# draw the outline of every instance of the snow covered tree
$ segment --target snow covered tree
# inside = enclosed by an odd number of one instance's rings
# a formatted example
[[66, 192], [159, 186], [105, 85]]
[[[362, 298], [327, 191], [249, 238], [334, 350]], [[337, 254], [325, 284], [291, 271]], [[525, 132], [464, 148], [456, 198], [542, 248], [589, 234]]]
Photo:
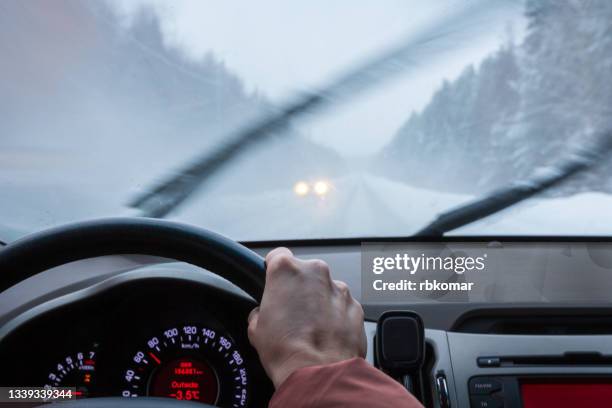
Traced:
[[[569, 148], [586, 143], [596, 134], [611, 129], [612, 95], [612, 2], [607, 0], [528, 0], [524, 6], [529, 29], [522, 44], [514, 45], [511, 41], [482, 62], [476, 69], [469, 65], [454, 82], [445, 81], [426, 107], [419, 113], [413, 112], [383, 153], [387, 166], [380, 170], [391, 176], [428, 187], [474, 193], [493, 188], [528, 175], [538, 168], [556, 163]], [[557, 193], [566, 194], [583, 190], [612, 192], [612, 159], [596, 172], [567, 185]]]

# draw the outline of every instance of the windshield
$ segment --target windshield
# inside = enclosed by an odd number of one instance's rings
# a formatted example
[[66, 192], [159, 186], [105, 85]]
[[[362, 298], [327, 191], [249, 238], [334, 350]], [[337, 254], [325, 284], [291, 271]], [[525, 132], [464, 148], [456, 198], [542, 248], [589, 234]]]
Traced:
[[[4, 231], [28, 232], [67, 222], [104, 216], [149, 215], [137, 199], [211, 154], [216, 164], [181, 179], [193, 187], [185, 191], [184, 183], [171, 186], [181, 199], [168, 205], [162, 216], [202, 226], [240, 240], [257, 240], [411, 235], [443, 212], [554, 165], [570, 149], [582, 145], [598, 132], [609, 130], [612, 105], [612, 1], [469, 1], [285, 2], [278, 0], [242, 2], [128, 0], [98, 1], [64, 0], [56, 2], [8, 0], [0, 6], [0, 209], [0, 240]], [[517, 206], [453, 231], [459, 234], [611, 235], [612, 229], [612, 161], [605, 159], [595, 168]], [[280, 114], [286, 118], [265, 130], [266, 138], [254, 143], [242, 141], [230, 155], [225, 148], [246, 130]], [[309, 104], [297, 113], [291, 107], [303, 100]], [[167, 203], [167, 196], [153, 196], [153, 203]]]

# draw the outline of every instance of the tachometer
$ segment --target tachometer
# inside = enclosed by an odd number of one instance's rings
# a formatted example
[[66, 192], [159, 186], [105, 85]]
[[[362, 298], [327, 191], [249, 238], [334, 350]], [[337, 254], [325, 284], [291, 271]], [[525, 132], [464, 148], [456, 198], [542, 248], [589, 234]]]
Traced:
[[242, 355], [229, 335], [217, 331], [211, 328], [194, 325], [183, 325], [169, 328], [143, 342], [143, 347], [133, 353], [130, 364], [124, 371], [122, 394], [125, 397], [136, 397], [145, 395], [195, 401], [221, 406], [236, 407], [246, 406], [248, 397], [248, 374]]
[[75, 387], [77, 399], [91, 396], [91, 389], [94, 382], [96, 363], [96, 351], [90, 349], [89, 351], [79, 352], [67, 356], [57, 363], [47, 377], [47, 383], [44, 388], [67, 387]]

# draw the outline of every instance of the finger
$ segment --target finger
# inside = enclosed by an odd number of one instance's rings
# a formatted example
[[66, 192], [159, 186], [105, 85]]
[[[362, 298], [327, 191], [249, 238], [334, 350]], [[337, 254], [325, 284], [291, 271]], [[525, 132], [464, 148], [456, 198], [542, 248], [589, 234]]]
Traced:
[[272, 259], [277, 256], [282, 255], [286, 255], [293, 256], [293, 254], [288, 248], [284, 247], [277, 247], [269, 252], [266, 256], [265, 258], [265, 262], [269, 264]]
[[251, 344], [251, 345], [255, 346], [254, 341], [256, 331], [258, 322], [259, 314], [259, 307], [255, 307], [250, 313], [248, 317], [248, 329], [247, 331], [249, 340]]
[[293, 256], [292, 252], [288, 249], [283, 247], [279, 247], [271, 251], [266, 258], [266, 287], [272, 278], [282, 276], [285, 278], [289, 276], [294, 276], [301, 273], [303, 269], [299, 266], [303, 263]]
[[365, 357], [367, 350], [367, 338], [365, 330], [364, 318], [364, 314], [362, 306], [356, 300], [352, 299], [352, 301], [348, 309], [348, 319], [351, 323], [352, 326], [355, 331], [354, 333], [359, 333], [359, 348], [358, 352], [360, 357]]
[[365, 359], [367, 354], [367, 338], [365, 330], [365, 325], [362, 325], [361, 341], [360, 345], [359, 356], [360, 357]]
[[326, 285], [329, 290], [335, 290], [336, 288], [333, 281], [331, 277], [331, 272], [328, 264], [322, 260], [318, 259], [310, 259], [312, 260], [303, 261], [302, 265], [303, 264], [308, 272], [310, 276], [316, 277], [317, 279], [321, 279]]
[[258, 306], [254, 308], [253, 308], [249, 314], [247, 320], [250, 326], [252, 320], [258, 317], [260, 307]]
[[344, 281], [338, 280], [334, 280], [333, 282], [338, 290], [342, 295], [350, 297], [350, 290], [348, 286]]
[[364, 317], [365, 317], [363, 308], [360, 303], [353, 298], [350, 298], [349, 302], [347, 302], [347, 308], [346, 312], [347, 314], [347, 318], [350, 323], [350, 325], [354, 325], [355, 328], [359, 327], [364, 325]]

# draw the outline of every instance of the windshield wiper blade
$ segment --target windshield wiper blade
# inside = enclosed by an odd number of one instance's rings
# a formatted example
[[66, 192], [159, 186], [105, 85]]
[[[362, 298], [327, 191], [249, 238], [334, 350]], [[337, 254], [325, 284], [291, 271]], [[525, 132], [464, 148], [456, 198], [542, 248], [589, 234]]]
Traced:
[[414, 57], [420, 47], [434, 43], [461, 29], [473, 25], [473, 18], [485, 12], [491, 3], [484, 0], [477, 0], [453, 13], [448, 13], [444, 18], [437, 21], [419, 34], [374, 58], [313, 93], [304, 95], [286, 104], [282, 108], [231, 136], [223, 139], [231, 140], [196, 160], [128, 203], [130, 207], [141, 209], [143, 216], [150, 217], [163, 218], [185, 201], [209, 178], [223, 166], [236, 157], [289, 125], [290, 120], [323, 107], [339, 103], [358, 92], [389, 79], [408, 68], [405, 64], [412, 57], [412, 64], [416, 65]]
[[205, 155], [174, 175], [132, 201], [128, 205], [142, 210], [142, 215], [146, 217], [163, 218], [194, 193], [197, 188], [209, 177], [230, 160], [256, 143], [262, 141], [287, 125], [289, 120], [300, 112], [306, 111], [319, 103], [320, 95], [311, 95], [290, 106], [274, 115], [260, 121], [238, 133], [230, 142], [221, 145], [211, 153]]
[[413, 235], [434, 237], [441, 236], [445, 233], [490, 216], [529, 198], [559, 185], [576, 175], [590, 169], [599, 163], [612, 149], [612, 130], [600, 135], [592, 144], [575, 149], [564, 159], [550, 168], [536, 170], [531, 177], [523, 181], [516, 182], [508, 187], [497, 190], [481, 198], [440, 214], [435, 220]]

